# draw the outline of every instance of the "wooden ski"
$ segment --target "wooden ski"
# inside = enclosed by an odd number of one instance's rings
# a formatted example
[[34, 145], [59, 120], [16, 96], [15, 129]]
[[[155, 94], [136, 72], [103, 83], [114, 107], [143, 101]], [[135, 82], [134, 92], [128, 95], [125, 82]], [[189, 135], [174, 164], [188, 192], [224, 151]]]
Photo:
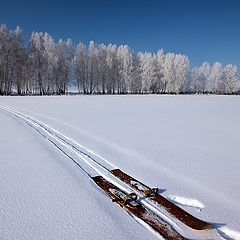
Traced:
[[93, 181], [112, 199], [112, 201], [117, 203], [127, 211], [132, 217], [140, 219], [147, 224], [155, 231], [161, 235], [163, 237], [168, 240], [184, 240], [186, 239], [173, 229], [171, 225], [166, 222], [159, 217], [150, 210], [146, 209], [142, 204], [137, 202], [136, 200], [137, 196], [134, 194], [128, 194], [121, 190], [101, 176], [95, 176], [97, 177], [92, 177]]
[[114, 173], [112, 174], [127, 184], [132, 188], [138, 192], [146, 197], [155, 204], [159, 205], [165, 209], [172, 215], [176, 218], [178, 219], [188, 226], [194, 229], [199, 230], [203, 230], [210, 229], [214, 227], [214, 224], [209, 223], [199, 219], [190, 214], [170, 201], [162, 196], [163, 195], [158, 194], [156, 187], [152, 189], [141, 182], [132, 177], [119, 169], [115, 169], [110, 172]]

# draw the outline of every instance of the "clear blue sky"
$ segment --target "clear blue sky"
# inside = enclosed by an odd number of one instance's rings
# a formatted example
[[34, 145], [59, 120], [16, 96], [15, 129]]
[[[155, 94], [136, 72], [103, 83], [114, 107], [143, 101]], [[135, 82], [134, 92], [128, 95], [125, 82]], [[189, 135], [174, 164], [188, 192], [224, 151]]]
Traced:
[[211, 63], [218, 60], [224, 64], [231, 63], [236, 64], [240, 69], [240, 1], [236, 0], [143, 0], [87, 0], [89, 1], [73, 0], [40, 0], [36, 1], [20, 0], [0, 0], [0, 23], [6, 24], [8, 28], [12, 29], [19, 25], [23, 30], [26, 36], [29, 37], [32, 31], [37, 31], [48, 32], [56, 39], [61, 37], [65, 39], [68, 37], [72, 39], [75, 44], [81, 41], [88, 43], [91, 39], [98, 43], [106, 43], [127, 44], [135, 51], [155, 51], [162, 48], [167, 52], [183, 53], [189, 56], [192, 66], [197, 66], [207, 59]]

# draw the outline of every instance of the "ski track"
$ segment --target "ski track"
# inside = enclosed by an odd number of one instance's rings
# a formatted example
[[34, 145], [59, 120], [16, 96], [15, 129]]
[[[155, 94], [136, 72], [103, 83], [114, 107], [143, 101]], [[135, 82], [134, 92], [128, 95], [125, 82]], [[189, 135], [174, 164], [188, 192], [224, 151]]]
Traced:
[[[104, 178], [118, 187], [122, 190], [128, 193], [134, 191], [128, 187], [125, 183], [113, 176], [111, 172], [101, 163], [99, 163], [88, 154], [90, 153], [84, 153], [82, 150], [76, 149], [76, 147], [68, 142], [63, 138], [65, 138], [69, 141], [73, 140], [67, 137], [49, 126], [31, 117], [14, 110], [8, 108], [2, 107], [2, 109], [14, 115], [18, 118], [23, 120], [31, 127], [35, 130], [52, 144], [65, 155], [69, 158], [89, 177], [96, 175], [100, 175], [104, 177]], [[142, 203], [170, 225], [177, 231], [181, 233], [181, 228], [177, 224], [155, 208], [145, 200], [141, 200]], [[101, 160], [106, 161], [106, 163], [112, 167], [113, 165], [106, 160], [104, 158], [100, 157]], [[94, 156], [99, 157], [97, 154], [90, 150], [90, 151]], [[73, 155], [68, 152], [68, 150], [74, 153]], [[78, 160], [82, 160], [80, 165]], [[83, 148], [83, 146], [77, 143], [77, 144]], [[57, 144], [61, 143], [62, 147]], [[61, 148], [65, 146], [65, 150]], [[88, 148], [84, 150], [88, 152]], [[58, 133], [61, 137], [57, 136]], [[91, 164], [89, 160], [93, 162]], [[87, 170], [87, 166], [90, 167]], [[137, 221], [141, 223], [143, 221]], [[83, 168], [82, 164], [85, 165]], [[143, 225], [145, 228], [146, 224]], [[75, 144], [77, 142], [73, 141]]]
[[236, 231], [233, 230], [225, 226], [221, 227], [219, 227], [218, 230], [219, 234], [223, 237], [228, 240], [239, 240], [240, 238], [240, 232]]
[[[142, 198], [140, 194], [123, 182], [117, 178], [111, 173], [111, 169], [118, 168], [104, 158], [93, 151], [85, 147], [69, 137], [63, 134], [46, 124], [30, 116], [9, 108], [2, 106], [1, 109], [11, 114], [27, 123], [31, 127], [52, 144], [60, 151], [71, 160], [89, 177], [97, 175], [101, 175], [107, 180], [112, 183], [119, 188], [127, 193], [135, 192], [139, 197], [139, 201], [147, 208], [151, 210], [158, 216], [170, 225], [178, 232], [183, 235], [186, 235], [186, 232], [190, 232], [191, 237], [192, 239], [194, 235], [200, 237], [197, 239], [208, 239], [219, 239], [219, 236], [224, 237], [224, 239], [240, 239], [240, 233], [234, 231], [224, 227], [217, 229], [218, 234], [217, 238], [216, 235], [209, 230], [205, 231], [205, 234], [199, 234], [196, 231], [189, 228], [183, 224], [177, 219], [171, 219], [167, 214], [162, 211], [147, 199]], [[181, 197], [175, 196], [171, 196], [171, 200], [175, 201], [183, 205], [187, 206], [196, 207], [201, 209], [205, 207], [198, 200], [194, 199], [188, 199]], [[139, 223], [149, 230], [162, 239], [162, 237], [153, 230], [147, 225], [141, 220], [136, 219]]]

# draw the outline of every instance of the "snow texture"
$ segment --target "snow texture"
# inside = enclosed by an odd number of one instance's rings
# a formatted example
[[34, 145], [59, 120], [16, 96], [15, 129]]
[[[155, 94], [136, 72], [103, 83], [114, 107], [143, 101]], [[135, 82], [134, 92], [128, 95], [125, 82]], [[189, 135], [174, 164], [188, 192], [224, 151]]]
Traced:
[[204, 206], [201, 202], [196, 199], [191, 199], [184, 197], [178, 196], [174, 196], [170, 195], [169, 197], [169, 201], [170, 200], [175, 203], [185, 206], [187, 206], [199, 209], [200, 210], [201, 210], [205, 207]]
[[[29, 115], [53, 127], [104, 158], [114, 165], [151, 187], [165, 188], [164, 197], [176, 196], [173, 200], [180, 202], [182, 207], [197, 217], [217, 224], [218, 230], [226, 238], [239, 239], [240, 228], [239, 221], [240, 212], [239, 201], [240, 192], [239, 179], [240, 164], [238, 157], [240, 153], [239, 145], [240, 139], [240, 113], [238, 109], [240, 102], [239, 96], [152, 96], [88, 96], [36, 97], [1, 97], [0, 106], [7, 106]], [[1, 154], [0, 165], [0, 230], [2, 239], [144, 239], [156, 239], [154, 235], [138, 224], [94, 186], [72, 163], [24, 123], [8, 113], [0, 111], [0, 150]], [[193, 206], [198, 206], [206, 206], [199, 212]], [[219, 234], [210, 238], [221, 239]], [[194, 204], [189, 199], [196, 200]]]

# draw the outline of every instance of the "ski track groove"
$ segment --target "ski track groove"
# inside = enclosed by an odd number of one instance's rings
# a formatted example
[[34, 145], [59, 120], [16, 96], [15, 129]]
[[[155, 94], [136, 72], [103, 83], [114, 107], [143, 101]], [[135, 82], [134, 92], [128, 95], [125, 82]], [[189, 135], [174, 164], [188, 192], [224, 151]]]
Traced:
[[[111, 169], [118, 168], [115, 166], [106, 159], [102, 157], [93, 151], [85, 147], [74, 140], [65, 135], [46, 124], [30, 116], [17, 111], [7, 107], [1, 106], [0, 108], [5, 111], [23, 121], [36, 131], [43, 137], [48, 141], [62, 153], [75, 163], [75, 165], [81, 169], [83, 173], [87, 175], [91, 179], [92, 176], [96, 175], [100, 175], [113, 184], [121, 189], [127, 193], [133, 192], [137, 194], [141, 203], [147, 208], [152, 211], [158, 216], [170, 225], [178, 232], [184, 235], [183, 226], [179, 220], [177, 219], [172, 220], [167, 214], [164, 210], [162, 211], [147, 199], [143, 198], [140, 194], [125, 183], [116, 177], [111, 173]], [[141, 223], [141, 221], [137, 220], [139, 223], [152, 232], [153, 231], [150, 227], [145, 224]], [[103, 161], [107, 166], [100, 162], [95, 159], [94, 157], [98, 158], [98, 160]], [[73, 153], [71, 154], [65, 149], [69, 149], [68, 150]], [[192, 230], [187, 227], [186, 226], [187, 231]], [[162, 238], [158, 233], [157, 236]], [[81, 159], [81, 163], [79, 163], [79, 159]], [[82, 164], [85, 165], [83, 168]], [[61, 146], [60, 148], [59, 143]]]

